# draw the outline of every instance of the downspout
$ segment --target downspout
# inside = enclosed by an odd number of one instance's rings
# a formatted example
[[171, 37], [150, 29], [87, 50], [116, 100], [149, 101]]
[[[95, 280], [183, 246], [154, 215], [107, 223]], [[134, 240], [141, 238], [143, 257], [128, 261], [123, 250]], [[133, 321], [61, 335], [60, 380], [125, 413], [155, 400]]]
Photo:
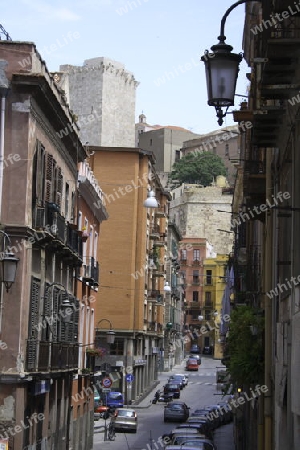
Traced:
[[[0, 117], [1, 121], [0, 134], [0, 225], [2, 222], [2, 207], [3, 185], [4, 158], [5, 129], [5, 120], [6, 100], [9, 90], [9, 81], [6, 76], [5, 69], [8, 64], [6, 60], [0, 60], [0, 84], [1, 106], [1, 110]], [[3, 302], [3, 295], [4, 291], [3, 287], [3, 283], [1, 283], [0, 292], [0, 334], [2, 329]], [[5, 239], [4, 241], [4, 247], [5, 245]]]
[[[272, 381], [271, 377], [272, 363], [272, 301], [265, 293], [264, 295], [265, 325], [265, 371], [264, 382], [268, 389], [264, 396], [264, 450], [272, 450]], [[272, 288], [272, 265], [269, 261], [273, 261], [272, 248], [272, 216], [267, 214], [266, 214], [265, 237], [266, 235], [265, 248], [265, 281], [264, 292], [269, 292]], [[272, 151], [271, 149], [266, 149], [266, 200], [272, 202], [272, 186], [271, 173]]]

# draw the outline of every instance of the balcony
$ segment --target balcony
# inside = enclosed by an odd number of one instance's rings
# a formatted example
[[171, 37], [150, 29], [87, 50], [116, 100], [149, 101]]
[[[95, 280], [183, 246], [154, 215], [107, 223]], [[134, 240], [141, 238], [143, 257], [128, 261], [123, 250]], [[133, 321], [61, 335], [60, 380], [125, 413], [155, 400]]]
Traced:
[[160, 292], [159, 290], [151, 290], [153, 291], [148, 291], [147, 297], [147, 301], [154, 302], [163, 303], [163, 296]]
[[155, 216], [160, 218], [164, 217], [167, 217], [167, 211], [165, 207], [160, 207], [155, 209]]
[[39, 341], [35, 339], [29, 339], [27, 342], [26, 370], [30, 372], [50, 372], [63, 370], [78, 369], [78, 344], [76, 343], [48, 342]]
[[83, 264], [82, 268], [83, 274], [82, 272], [82, 277], [83, 281], [84, 281], [90, 285], [95, 286], [99, 286], [99, 263], [92, 257], [86, 257], [85, 260], [85, 264]]
[[153, 270], [152, 276], [155, 277], [162, 277], [164, 276], [166, 272], [165, 271], [165, 266], [163, 265], [157, 265]]
[[188, 307], [191, 309], [200, 309], [201, 307], [201, 306], [200, 302], [196, 301], [192, 301], [188, 303]]
[[149, 239], [156, 240], [160, 239], [161, 234], [160, 231], [160, 227], [157, 225], [153, 225], [150, 230], [149, 237], [151, 238]]
[[153, 244], [154, 247], [162, 247], [168, 244], [167, 243], [166, 235], [167, 234], [164, 233], [160, 234], [160, 235], [159, 239], [156, 239]]
[[201, 260], [199, 259], [195, 259], [192, 261], [192, 265], [195, 266], [200, 266], [201, 264]]

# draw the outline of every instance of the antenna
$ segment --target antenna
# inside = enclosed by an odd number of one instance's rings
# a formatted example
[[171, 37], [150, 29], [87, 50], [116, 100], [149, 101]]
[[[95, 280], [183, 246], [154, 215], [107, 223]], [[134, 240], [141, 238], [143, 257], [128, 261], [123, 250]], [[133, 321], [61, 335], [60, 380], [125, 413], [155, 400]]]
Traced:
[[0, 23], [0, 40], [2, 39], [1, 35], [3, 34], [4, 35], [6, 40], [12, 41], [12, 39], [8, 33]]

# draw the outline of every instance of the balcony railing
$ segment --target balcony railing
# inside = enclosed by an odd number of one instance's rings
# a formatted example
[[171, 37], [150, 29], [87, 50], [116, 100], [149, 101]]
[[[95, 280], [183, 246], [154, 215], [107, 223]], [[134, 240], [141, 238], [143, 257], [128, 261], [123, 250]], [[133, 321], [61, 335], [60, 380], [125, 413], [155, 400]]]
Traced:
[[160, 235], [161, 235], [160, 231], [160, 227], [157, 225], [152, 225], [151, 230], [150, 228], [150, 233], [149, 235], [150, 239], [160, 239]]
[[78, 349], [79, 347], [77, 343], [47, 342], [39, 341], [35, 339], [29, 339], [27, 342], [26, 370], [30, 372], [40, 372], [73, 369], [78, 368]]
[[251, 175], [264, 175], [266, 172], [266, 166], [265, 161], [255, 160], [249, 160], [245, 161], [245, 169], [244, 167], [245, 172], [250, 174]]
[[163, 301], [163, 296], [159, 290], [151, 290], [153, 291], [148, 291], [148, 293], [147, 297], [148, 301], [154, 301], [160, 303], [164, 302]]
[[165, 266], [163, 265], [157, 265], [156, 268], [153, 269], [153, 274], [154, 278], [155, 276], [157, 277], [161, 277], [165, 275]]
[[95, 257], [86, 257], [85, 259], [85, 263], [82, 268], [83, 272], [82, 277], [84, 280], [89, 282], [94, 285], [99, 285], [99, 263], [93, 258]]

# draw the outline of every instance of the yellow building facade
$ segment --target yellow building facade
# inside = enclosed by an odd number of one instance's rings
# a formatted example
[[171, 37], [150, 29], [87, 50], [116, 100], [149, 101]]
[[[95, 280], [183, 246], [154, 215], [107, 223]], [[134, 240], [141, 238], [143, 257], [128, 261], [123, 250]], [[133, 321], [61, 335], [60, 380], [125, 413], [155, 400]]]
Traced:
[[225, 272], [228, 255], [219, 254], [215, 257], [206, 258], [203, 262], [203, 292], [202, 325], [200, 329], [202, 337], [202, 352], [209, 352], [213, 355], [215, 359], [221, 359], [223, 356], [223, 350], [219, 332], [222, 319], [222, 299], [224, 291], [226, 285]]

